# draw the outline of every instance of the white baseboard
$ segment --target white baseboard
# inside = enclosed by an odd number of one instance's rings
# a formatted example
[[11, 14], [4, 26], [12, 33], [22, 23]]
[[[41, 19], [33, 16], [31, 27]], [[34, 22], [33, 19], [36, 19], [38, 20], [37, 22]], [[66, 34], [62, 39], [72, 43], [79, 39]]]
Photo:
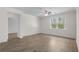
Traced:
[[19, 36], [17, 37], [21, 39], [24, 37], [21, 35]]
[[66, 37], [67, 36], [56, 35], [52, 34], [42, 33], [41, 34], [51, 35], [49, 36], [55, 36], [65, 38], [71, 39], [75, 39], [77, 38]]
[[35, 35], [39, 34], [41, 33], [35, 33], [28, 35], [24, 34], [20, 36], [19, 37], [19, 38], [23, 38], [23, 37]]
[[8, 38], [7, 40], [0, 41], [0, 43], [3, 43], [8, 42]]

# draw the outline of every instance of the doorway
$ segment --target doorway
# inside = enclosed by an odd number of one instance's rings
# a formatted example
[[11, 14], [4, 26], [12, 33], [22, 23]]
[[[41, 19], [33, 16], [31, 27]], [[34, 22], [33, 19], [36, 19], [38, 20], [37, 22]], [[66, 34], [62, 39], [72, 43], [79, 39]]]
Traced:
[[20, 24], [20, 18], [19, 14], [11, 13], [9, 11], [8, 16], [8, 37], [9, 39], [18, 38], [19, 36]]

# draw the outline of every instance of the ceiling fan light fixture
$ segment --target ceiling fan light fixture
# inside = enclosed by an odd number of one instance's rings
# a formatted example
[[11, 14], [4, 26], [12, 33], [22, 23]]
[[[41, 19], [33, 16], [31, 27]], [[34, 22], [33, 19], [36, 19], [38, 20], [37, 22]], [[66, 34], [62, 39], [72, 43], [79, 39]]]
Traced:
[[46, 16], [48, 16], [48, 14], [43, 14]]

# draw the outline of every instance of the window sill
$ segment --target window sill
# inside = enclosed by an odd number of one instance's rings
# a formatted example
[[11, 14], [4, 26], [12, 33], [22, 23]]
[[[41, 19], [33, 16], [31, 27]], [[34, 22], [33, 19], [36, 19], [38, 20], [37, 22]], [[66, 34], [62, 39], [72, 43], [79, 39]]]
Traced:
[[50, 30], [66, 30], [66, 28], [62, 29], [54, 28], [50, 28]]

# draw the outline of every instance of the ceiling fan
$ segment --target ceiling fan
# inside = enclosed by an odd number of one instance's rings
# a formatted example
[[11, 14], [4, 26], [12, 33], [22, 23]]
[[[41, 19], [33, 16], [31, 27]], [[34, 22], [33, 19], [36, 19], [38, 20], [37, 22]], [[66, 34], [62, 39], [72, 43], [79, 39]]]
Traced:
[[54, 14], [52, 13], [56, 13], [54, 11], [46, 10], [42, 11], [40, 13], [45, 16], [48, 16]]

